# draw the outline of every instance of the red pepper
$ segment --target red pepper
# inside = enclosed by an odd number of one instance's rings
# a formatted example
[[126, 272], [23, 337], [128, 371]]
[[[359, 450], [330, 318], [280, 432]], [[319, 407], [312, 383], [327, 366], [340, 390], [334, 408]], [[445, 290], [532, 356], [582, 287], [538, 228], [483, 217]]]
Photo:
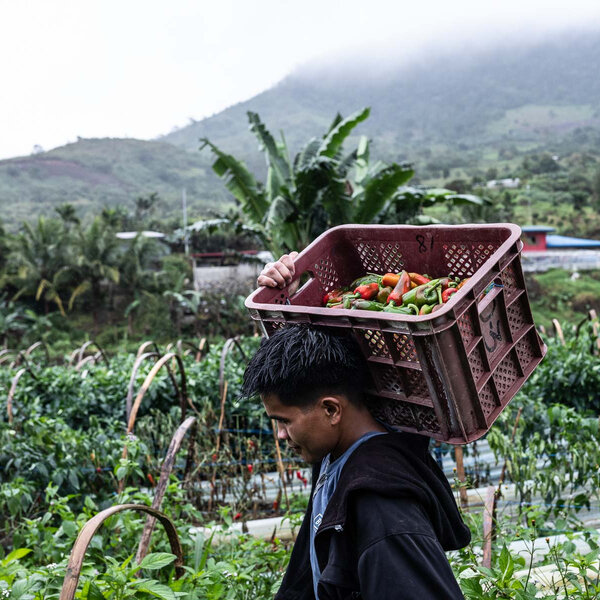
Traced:
[[238, 512], [233, 518], [234, 521], [239, 520], [241, 517], [242, 516], [240, 512]]
[[253, 472], [253, 466], [252, 464], [248, 464], [247, 467], [248, 472], [251, 473]]
[[344, 292], [345, 291], [341, 288], [337, 288], [333, 290], [332, 290], [324, 295], [323, 298], [323, 304], [326, 304], [340, 298]]
[[425, 276], [418, 273], [413, 273], [412, 271], [409, 275], [412, 282], [413, 281], [417, 286], [422, 285], [429, 282], [431, 278], [425, 277]]
[[379, 290], [379, 284], [374, 282], [368, 284], [360, 285], [354, 290], [354, 294], [359, 294], [361, 299], [366, 300], [370, 300], [374, 298], [378, 294]]
[[450, 297], [452, 295], [458, 291], [458, 289], [456, 288], [448, 288], [442, 292], [442, 303], [446, 303]]
[[403, 270], [400, 274], [399, 280], [394, 289], [389, 295], [387, 299], [387, 303], [394, 302], [397, 304], [401, 304], [403, 295], [410, 290], [411, 279], [409, 273]]

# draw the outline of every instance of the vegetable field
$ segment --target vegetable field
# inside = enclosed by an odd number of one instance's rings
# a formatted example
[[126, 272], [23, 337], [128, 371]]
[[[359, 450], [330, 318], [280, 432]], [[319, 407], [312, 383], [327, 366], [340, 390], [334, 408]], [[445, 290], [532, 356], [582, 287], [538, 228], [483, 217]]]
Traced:
[[[260, 402], [239, 399], [242, 371], [260, 339], [251, 337], [222, 341], [192, 340], [160, 348], [150, 341], [133, 354], [108, 355], [93, 343], [77, 349], [59, 365], [48, 365], [43, 345], [0, 354], [0, 590], [2, 598], [166, 598], [272, 598], [282, 578], [310, 484], [310, 469], [280, 448]], [[564, 325], [560, 336], [545, 335], [549, 355], [484, 439], [460, 448], [432, 443], [432, 453], [447, 473], [474, 537], [470, 546], [449, 556], [466, 598], [599, 598], [600, 456], [599, 422], [600, 368], [596, 320], [576, 328]]]

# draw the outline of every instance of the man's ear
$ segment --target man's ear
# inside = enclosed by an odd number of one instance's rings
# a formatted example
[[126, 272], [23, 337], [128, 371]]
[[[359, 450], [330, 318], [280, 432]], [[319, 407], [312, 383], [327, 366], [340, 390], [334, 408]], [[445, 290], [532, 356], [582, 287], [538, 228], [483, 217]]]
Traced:
[[342, 413], [343, 408], [342, 403], [338, 397], [334, 396], [326, 396], [321, 399], [320, 403], [331, 424], [335, 425], [339, 423], [341, 419]]

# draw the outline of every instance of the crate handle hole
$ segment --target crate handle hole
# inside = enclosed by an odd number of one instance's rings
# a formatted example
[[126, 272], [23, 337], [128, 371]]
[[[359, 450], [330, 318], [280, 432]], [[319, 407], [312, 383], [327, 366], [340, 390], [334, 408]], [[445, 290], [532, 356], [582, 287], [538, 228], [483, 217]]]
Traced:
[[297, 280], [299, 282], [299, 286], [297, 290], [289, 297], [290, 301], [294, 299], [300, 295], [304, 291], [308, 288], [315, 279], [314, 274], [309, 270], [303, 272]]

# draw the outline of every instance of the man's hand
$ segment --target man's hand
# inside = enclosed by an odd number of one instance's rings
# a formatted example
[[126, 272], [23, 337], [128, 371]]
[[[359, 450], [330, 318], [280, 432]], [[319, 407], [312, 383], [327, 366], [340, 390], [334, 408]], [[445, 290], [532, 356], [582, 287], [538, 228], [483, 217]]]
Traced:
[[[285, 254], [277, 261], [273, 263], [267, 263], [258, 277], [257, 282], [259, 286], [274, 287], [284, 288], [290, 283], [295, 273], [295, 269], [293, 261], [299, 254], [294, 251], [289, 254]], [[296, 291], [299, 281], [297, 281], [288, 291], [291, 296]]]

